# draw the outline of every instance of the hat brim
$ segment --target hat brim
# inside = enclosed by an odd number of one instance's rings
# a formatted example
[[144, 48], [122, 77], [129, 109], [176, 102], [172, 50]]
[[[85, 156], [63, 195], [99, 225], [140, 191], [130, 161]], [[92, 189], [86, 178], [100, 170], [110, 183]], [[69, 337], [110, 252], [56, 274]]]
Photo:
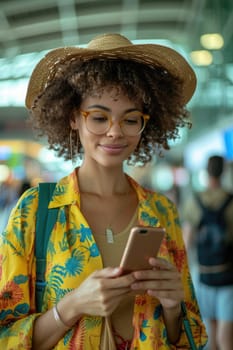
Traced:
[[184, 57], [174, 50], [165, 46], [154, 44], [142, 44], [140, 45], [131, 45], [108, 49], [103, 50], [75, 47], [65, 47], [52, 50], [37, 64], [31, 76], [27, 91], [25, 103], [27, 108], [31, 108], [35, 99], [45, 90], [47, 85], [52, 81], [56, 73], [58, 65], [68, 60], [71, 61], [76, 60], [85, 61], [96, 58], [123, 59], [135, 61], [151, 66], [152, 68], [161, 67], [175, 77], [179, 78], [182, 83], [182, 101], [184, 105], [190, 100], [194, 93], [196, 86], [196, 76], [193, 70]]

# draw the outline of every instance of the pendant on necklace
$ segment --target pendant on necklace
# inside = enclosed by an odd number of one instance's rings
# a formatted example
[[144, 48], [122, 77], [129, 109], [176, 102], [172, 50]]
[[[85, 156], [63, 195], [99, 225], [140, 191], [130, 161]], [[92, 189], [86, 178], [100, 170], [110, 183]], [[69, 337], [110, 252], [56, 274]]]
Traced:
[[111, 228], [109, 226], [108, 229], [107, 227], [105, 232], [106, 234], [106, 238], [108, 243], [114, 243], [113, 232]]

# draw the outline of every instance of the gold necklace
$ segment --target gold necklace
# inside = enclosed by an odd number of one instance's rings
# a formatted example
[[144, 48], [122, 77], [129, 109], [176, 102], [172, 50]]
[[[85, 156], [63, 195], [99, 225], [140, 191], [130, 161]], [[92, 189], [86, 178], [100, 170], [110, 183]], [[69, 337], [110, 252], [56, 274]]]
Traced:
[[[111, 223], [106, 227], [105, 232], [105, 234], [107, 242], [107, 243], [112, 244], [114, 243], [114, 233], [112, 227], [111, 228], [112, 223]], [[129, 195], [131, 191], [131, 186], [125, 194], [127, 196]]]

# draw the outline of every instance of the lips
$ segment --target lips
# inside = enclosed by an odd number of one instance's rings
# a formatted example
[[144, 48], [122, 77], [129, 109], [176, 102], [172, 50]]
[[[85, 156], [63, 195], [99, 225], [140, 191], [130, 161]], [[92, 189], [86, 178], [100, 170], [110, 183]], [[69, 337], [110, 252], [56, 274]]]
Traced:
[[120, 153], [127, 147], [126, 145], [116, 144], [104, 144], [99, 146], [101, 147], [101, 148], [108, 153], [115, 154]]
[[103, 147], [115, 149], [124, 148], [126, 147], [126, 145], [116, 144], [104, 144], [100, 146]]

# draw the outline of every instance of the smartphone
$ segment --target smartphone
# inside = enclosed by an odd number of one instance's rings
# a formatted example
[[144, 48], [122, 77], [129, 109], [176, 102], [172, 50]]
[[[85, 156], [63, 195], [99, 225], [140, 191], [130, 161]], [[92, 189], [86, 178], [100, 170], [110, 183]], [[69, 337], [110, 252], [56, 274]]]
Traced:
[[132, 228], [124, 250], [120, 264], [121, 267], [123, 267], [124, 273], [128, 273], [137, 270], [151, 269], [151, 266], [148, 261], [149, 257], [156, 257], [160, 247], [163, 238], [165, 233], [165, 229], [160, 227], [146, 227], [138, 226]]

